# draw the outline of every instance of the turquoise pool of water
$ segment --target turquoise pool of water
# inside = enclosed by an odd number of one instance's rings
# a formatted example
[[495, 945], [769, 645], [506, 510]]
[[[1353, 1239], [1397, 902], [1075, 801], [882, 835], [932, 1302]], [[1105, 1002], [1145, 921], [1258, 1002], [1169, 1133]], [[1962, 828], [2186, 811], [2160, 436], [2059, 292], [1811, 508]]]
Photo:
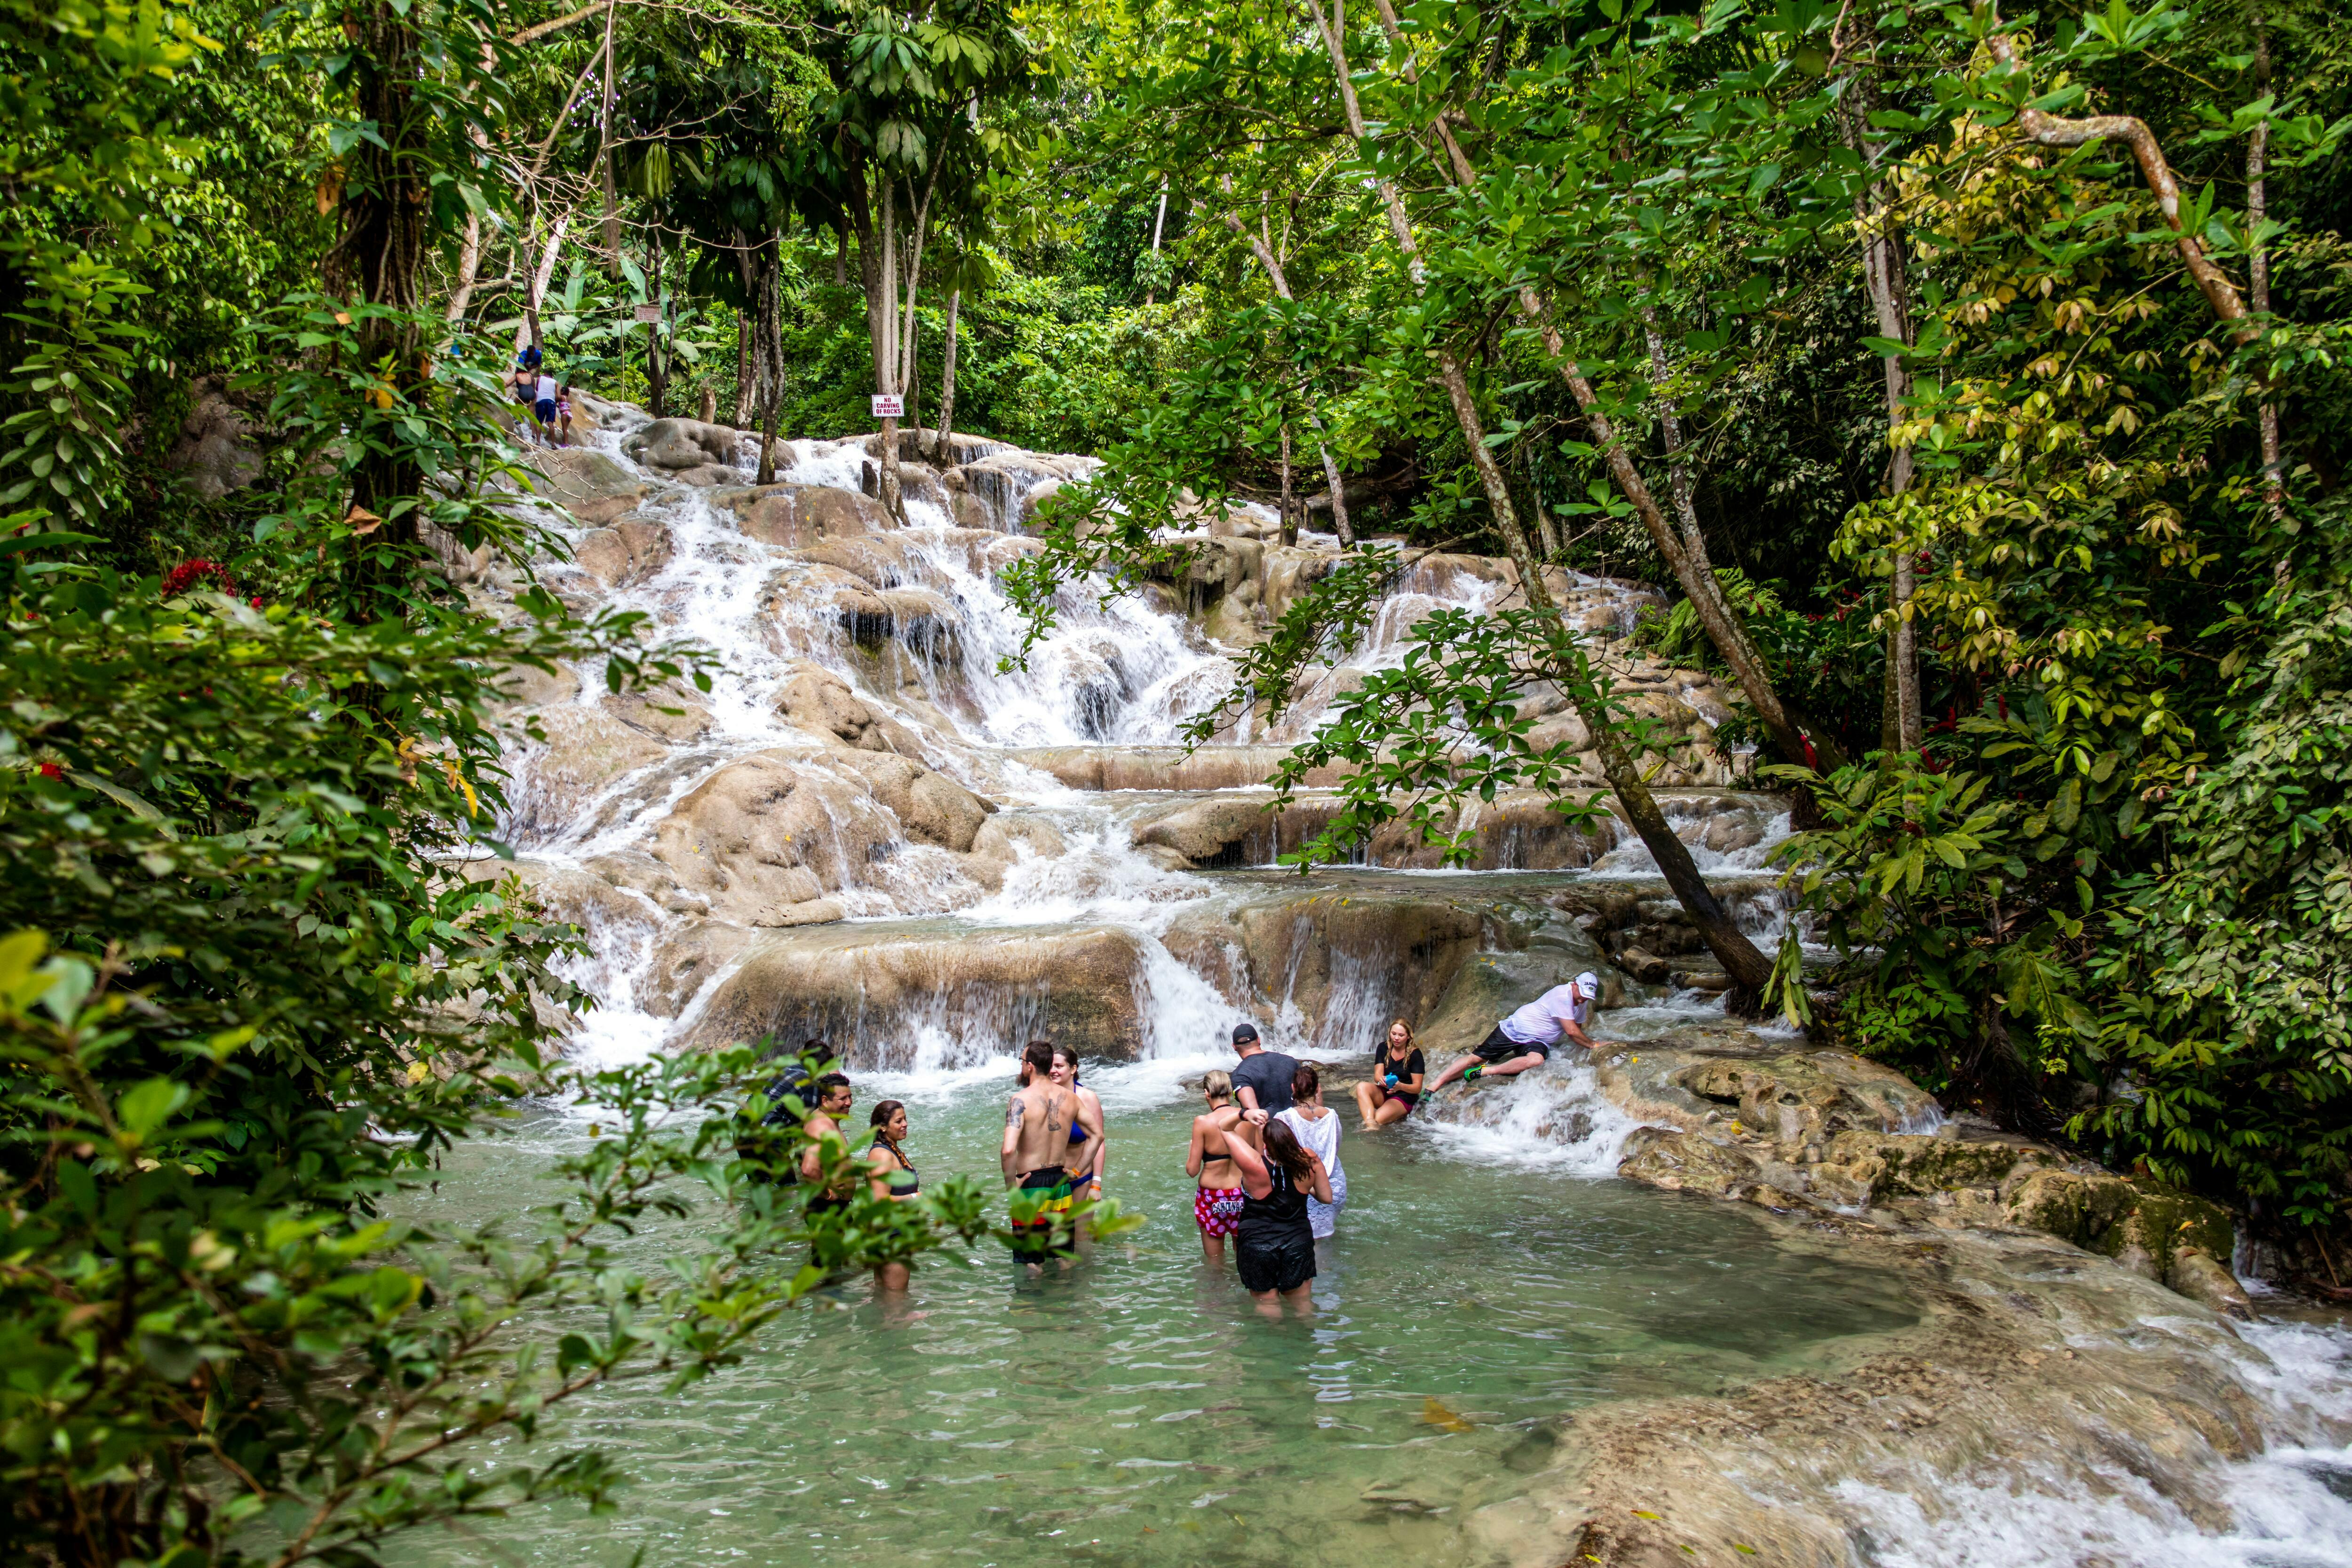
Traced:
[[[1181, 1164], [1193, 1103], [1120, 1086], [1116, 1072], [1099, 1080], [1111, 1108], [1110, 1193], [1150, 1222], [1069, 1269], [1033, 1277], [999, 1253], [923, 1269], [904, 1298], [880, 1302], [861, 1278], [789, 1314], [745, 1366], [674, 1396], [652, 1382], [600, 1389], [566, 1408], [530, 1450], [510, 1440], [481, 1458], [503, 1466], [593, 1442], [635, 1478], [614, 1515], [560, 1505], [404, 1543], [402, 1563], [618, 1568], [644, 1547], [647, 1564], [783, 1564], [851, 1558], [906, 1564], [1062, 1563], [1282, 1564], [1464, 1563], [1464, 1513], [1521, 1490], [1575, 1435], [1562, 1418], [1599, 1400], [1704, 1391], [1803, 1368], [1915, 1319], [1894, 1282], [1791, 1244], [1737, 1208], [1618, 1183], [1456, 1160], [1416, 1128], [1344, 1139], [1351, 1200], [1323, 1258], [1312, 1318], [1264, 1319], [1225, 1269], [1204, 1267]], [[587, 1137], [583, 1121], [549, 1111], [509, 1138], [462, 1151], [417, 1211], [446, 1221], [484, 1219], [522, 1205], [551, 1155]], [[910, 1092], [914, 1155], [927, 1181], [961, 1172], [994, 1180], [1003, 1089], [968, 1082], [954, 1091]], [[654, 1231], [635, 1244], [649, 1261], [677, 1237]]]

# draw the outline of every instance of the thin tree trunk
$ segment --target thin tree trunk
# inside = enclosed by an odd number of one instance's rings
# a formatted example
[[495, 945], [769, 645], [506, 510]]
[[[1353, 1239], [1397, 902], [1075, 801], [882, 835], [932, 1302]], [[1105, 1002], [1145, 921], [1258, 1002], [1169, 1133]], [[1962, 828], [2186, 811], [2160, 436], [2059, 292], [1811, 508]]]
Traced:
[[[1542, 296], [1530, 286], [1521, 286], [1517, 298], [1522, 318], [1535, 329], [1580, 408], [1612, 476], [1670, 569], [1750, 705], [1785, 758], [1793, 763], [1833, 769], [1846, 761], [1842, 747], [1783, 697], [1701, 551], [1696, 557], [1670, 526], [1578, 362], [1569, 356], [1564, 340]], [[1432, 125], [1448, 156], [1443, 167], [1456, 185], [1467, 192], [1477, 184], [1477, 176], [1443, 118]], [[1385, 30], [1399, 52], [1402, 70], [1410, 83], [1418, 79], [1390, 0], [1375, 0]]]
[[603, 203], [603, 240], [609, 277], [617, 280], [621, 276], [621, 229], [618, 208], [613, 122], [615, 86], [614, 35], [619, 5], [612, 5], [606, 12], [600, 122], [601, 141], [599, 154]]
[[[2179, 189], [2158, 141], [2144, 121], [2130, 116], [2103, 116], [2063, 120], [2029, 106], [2019, 111], [2016, 125], [2035, 144], [2063, 148], [2079, 147], [2097, 140], [2123, 141], [2131, 150], [2167, 225], [2175, 233], [2175, 247], [2218, 320], [2231, 324], [2232, 336], [2242, 341], [2251, 333], [2245, 305], [2229, 277], [2206, 256], [2199, 237], [2187, 230], [2181, 214]], [[1997, 20], [1986, 46], [1997, 60], [2014, 70], [2021, 68], [2012, 43]]]
[[[1316, 437], [1319, 459], [1326, 475], [1331, 503], [1334, 528], [1342, 549], [1352, 549], [1355, 542], [1344, 497], [1340, 468], [1327, 440], [1320, 418], [1310, 407], [1305, 413]], [[1228, 228], [1245, 238], [1278, 296], [1287, 302], [1293, 298], [1285, 269], [1265, 242], [1244, 225], [1237, 214], [1228, 210], [1223, 216]], [[1295, 545], [1295, 531], [1286, 529], [1285, 542]], [[1223, 186], [1230, 193], [1230, 180]]]
[[715, 387], [706, 384], [701, 390], [700, 421], [707, 424], [716, 423], [717, 413], [717, 392]]
[[[1857, 77], [1842, 109], [1846, 143], [1862, 160], [1870, 183], [1853, 196], [1855, 224], [1862, 239], [1864, 280], [1879, 338], [1908, 345], [1915, 340], [1903, 253], [1891, 193], [1879, 174], [1887, 152], [1884, 141], [1870, 135], [1865, 120], [1873, 97], [1868, 82]], [[1886, 678], [1881, 737], [1883, 749], [1906, 755], [1918, 751], [1925, 740], [1916, 653], [1916, 625], [1909, 612], [1916, 586], [1913, 551], [1898, 547], [1892, 564]], [[1885, 484], [1888, 497], [1900, 497], [1909, 489], [1915, 472], [1910, 445], [1894, 439], [1911, 390], [1911, 376], [1900, 352], [1884, 355], [1885, 397], [1891, 450]]]
[[952, 427], [955, 401], [955, 376], [959, 330], [961, 287], [951, 290], [946, 318], [942, 359], [942, 375], [938, 428], [934, 444], [934, 461], [944, 465], [951, 461], [951, 453], [949, 444]]
[[919, 410], [919, 317], [909, 310], [906, 325], [905, 360], [907, 368], [904, 400], [906, 423], [912, 433], [920, 456], [921, 427]]
[[567, 212], [559, 215], [531, 277], [526, 301], [525, 319], [518, 328], [514, 350], [519, 356], [526, 347], [543, 349], [540, 310], [560, 256], [561, 247], [567, 232], [571, 214]]
[[[1460, 361], [1448, 350], [1436, 353], [1440, 377], [1530, 606], [1544, 620], [1548, 658], [1559, 671], [1556, 682], [1578, 711], [1593, 742], [1604, 777], [1682, 905], [1740, 995], [1728, 1000], [1753, 1007], [1772, 974], [1773, 963], [1755, 947], [1700, 875], [1688, 849], [1674, 835], [1604, 704], [1594, 702], [1580, 674], [1586, 664], [1583, 653], [1559, 616], [1491, 449]], [[1328, 20], [1319, 0], [1307, 1], [1330, 57], [1351, 136], [1360, 148], [1369, 140], [1344, 50], [1344, 0], [1333, 0]], [[1392, 181], [1379, 180], [1390, 228], [1418, 292], [1425, 284], [1425, 271], [1404, 205]]]
[[1292, 475], [1292, 454], [1289, 423], [1285, 420], [1280, 428], [1280, 465], [1279, 534], [1281, 543], [1286, 547], [1296, 547], [1297, 529], [1297, 515], [1294, 509]]
[[[2259, 236], [2267, 214], [2266, 183], [2269, 127], [2266, 120], [2252, 128], [2247, 156], [2247, 214], [2249, 235], [2249, 289], [2251, 308], [2256, 316], [2267, 316], [2271, 310], [2270, 267], [2266, 243]], [[2266, 400], [2259, 406], [2258, 413], [2265, 500], [2274, 523], [2284, 523], [2286, 512], [2279, 414], [2276, 403]], [[2266, 28], [2258, 13], [2254, 20], [2255, 52], [2253, 68], [2258, 94], [2268, 92], [2272, 71]]]
[[[1162, 175], [1151, 237], [1150, 253], [1156, 257], [1160, 255], [1170, 183], [1168, 176]], [[1150, 308], [1156, 300], [1156, 286], [1147, 290], [1146, 307]]]
[[[895, 181], [886, 176], [882, 183], [882, 209], [880, 272], [883, 291], [880, 307], [883, 339], [877, 349], [876, 369], [877, 391], [887, 394], [898, 393], [898, 277], [896, 228]], [[898, 469], [899, 421], [893, 415], [882, 420], [879, 497], [887, 513], [896, 520], [904, 523]]]
[[450, 298], [445, 312], [445, 320], [452, 324], [463, 321], [478, 276], [483, 247], [479, 215], [469, 211]]

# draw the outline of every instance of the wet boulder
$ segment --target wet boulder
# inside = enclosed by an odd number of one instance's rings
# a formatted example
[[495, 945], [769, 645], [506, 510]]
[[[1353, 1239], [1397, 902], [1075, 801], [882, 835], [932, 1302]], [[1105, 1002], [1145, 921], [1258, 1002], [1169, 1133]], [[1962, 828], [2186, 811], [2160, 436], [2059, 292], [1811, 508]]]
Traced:
[[860, 751], [828, 754], [827, 765], [860, 779], [876, 801], [892, 811], [910, 839], [961, 853], [971, 851], [979, 828], [995, 808], [961, 785], [908, 757], [884, 752]]
[[914, 751], [913, 738], [894, 720], [859, 696], [841, 675], [810, 661], [797, 664], [779, 691], [775, 705], [777, 713], [791, 725], [822, 739], [857, 749], [875, 752]]
[[945, 939], [895, 934], [878, 936], [853, 925], [769, 934], [749, 943], [706, 1007], [691, 1043], [708, 1047], [777, 1033], [785, 1039], [826, 1038], [855, 1070], [910, 1069], [925, 1036], [944, 1037], [950, 1066], [1015, 1051], [1025, 1038], [1045, 1036], [1095, 1061], [1133, 1061], [1143, 1049], [1144, 1030], [1138, 1000], [1143, 956], [1137, 936], [1123, 929], [1090, 928], [1046, 933], [982, 933]]
[[2052, 1169], [2036, 1172], [2003, 1194], [2009, 1222], [2065, 1239], [2086, 1250], [2110, 1257], [2153, 1280], [2165, 1281], [2172, 1276], [2177, 1255], [2187, 1248], [2200, 1251], [2209, 1259], [2231, 1256], [2234, 1231], [2228, 1211], [2210, 1202], [2152, 1182], [2137, 1181], [2102, 1171]]
[[646, 580], [667, 566], [674, 554], [674, 541], [668, 529], [659, 522], [632, 514], [618, 517], [611, 526], [589, 529], [573, 544], [573, 562], [608, 588], [628, 586]]
[[260, 476], [264, 460], [243, 412], [232, 402], [218, 380], [204, 377], [193, 387], [194, 403], [163, 464], [167, 471], [179, 475], [187, 489], [201, 499], [215, 500], [252, 485]]
[[680, 418], [666, 418], [653, 421], [625, 439], [622, 449], [627, 455], [646, 466], [677, 475], [713, 466], [725, 470], [730, 477], [736, 476], [733, 466], [740, 439], [738, 432], [725, 426]]
[[623, 777], [663, 759], [667, 749], [661, 742], [597, 708], [565, 704], [539, 709], [525, 721], [535, 723], [545, 749], [522, 769], [509, 792], [509, 831], [527, 835], [558, 831], [578, 823], [599, 795]]
[[781, 548], [802, 549], [828, 539], [861, 537], [881, 532], [891, 527], [889, 517], [878, 503], [856, 492], [830, 486], [782, 484], [727, 493], [718, 498], [736, 513], [742, 533], [758, 541]]
[[612, 522], [631, 510], [650, 493], [650, 487], [605, 453], [580, 445], [551, 450], [541, 449], [524, 453], [518, 463], [534, 477], [534, 489], [565, 509], [581, 522], [599, 527]]
[[808, 906], [857, 883], [864, 869], [893, 843], [896, 825], [860, 785], [792, 752], [767, 751], [725, 765], [687, 793], [654, 829], [647, 848], [675, 875], [677, 886], [706, 899], [712, 916], [749, 926], [775, 926], [804, 922], [819, 914], [838, 918], [838, 905], [813, 912]]

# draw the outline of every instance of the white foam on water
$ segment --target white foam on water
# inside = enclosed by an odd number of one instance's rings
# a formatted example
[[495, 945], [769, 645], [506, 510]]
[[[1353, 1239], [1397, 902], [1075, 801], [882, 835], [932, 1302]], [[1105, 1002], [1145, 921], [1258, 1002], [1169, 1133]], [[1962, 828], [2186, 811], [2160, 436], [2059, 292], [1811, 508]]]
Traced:
[[1594, 1178], [1614, 1178], [1625, 1142], [1642, 1124], [1601, 1095], [1591, 1065], [1566, 1061], [1567, 1052], [1558, 1052], [1549, 1062], [1508, 1079], [1485, 1079], [1474, 1086], [1451, 1085], [1425, 1101], [1408, 1124], [1448, 1156], [1474, 1163]]
[[2229, 1528], [2212, 1534], [2143, 1476], [2111, 1464], [2095, 1464], [2095, 1489], [2076, 1477], [2028, 1473], [1994, 1480], [1935, 1475], [1913, 1490], [1848, 1480], [1833, 1490], [1869, 1541], [1868, 1561], [1879, 1568], [2342, 1568], [2352, 1562], [2352, 1447], [2313, 1440], [2352, 1426], [2352, 1331], [2299, 1323], [2259, 1322], [2240, 1331], [2245, 1353], [2236, 1358], [2238, 1377], [2271, 1407], [2273, 1447], [2249, 1460], [2220, 1463], [2199, 1479], [2230, 1511]]

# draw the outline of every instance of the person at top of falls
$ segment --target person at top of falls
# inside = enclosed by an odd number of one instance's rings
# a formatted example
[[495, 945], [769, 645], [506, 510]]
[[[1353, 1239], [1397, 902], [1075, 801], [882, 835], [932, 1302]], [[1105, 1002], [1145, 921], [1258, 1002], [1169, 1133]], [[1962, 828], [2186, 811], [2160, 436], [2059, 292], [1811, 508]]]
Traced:
[[1080, 1061], [1074, 1049], [1055, 1046], [1054, 1052], [1053, 1082], [1072, 1092], [1076, 1106], [1065, 1158], [1074, 1203], [1099, 1198], [1107, 1153], [1106, 1125], [1101, 1102], [1096, 1092], [1079, 1083]]
[[1275, 1115], [1292, 1104], [1291, 1081], [1298, 1062], [1289, 1055], [1264, 1049], [1255, 1025], [1244, 1021], [1232, 1030], [1233, 1047], [1241, 1060], [1231, 1074], [1236, 1100], [1243, 1108], [1244, 1118], [1255, 1127], [1261, 1128]]
[[[905, 1203], [919, 1196], [919, 1178], [915, 1166], [903, 1148], [908, 1134], [908, 1120], [903, 1102], [887, 1098], [878, 1103], [868, 1116], [874, 1138], [869, 1163], [869, 1188], [874, 1198]], [[910, 1265], [903, 1260], [894, 1260], [878, 1264], [875, 1270], [877, 1288], [887, 1291], [905, 1291], [910, 1277]]]
[[556, 418], [560, 387], [556, 378], [541, 370], [536, 376], [532, 411], [538, 423], [542, 442], [551, 446], [555, 444], [553, 428]]
[[835, 1071], [814, 1080], [819, 1100], [802, 1123], [805, 1141], [798, 1166], [801, 1182], [819, 1186], [807, 1203], [807, 1213], [814, 1215], [846, 1208], [855, 1194], [855, 1178], [826, 1184], [824, 1167], [827, 1158], [839, 1159], [839, 1149], [827, 1150], [826, 1144], [845, 1145], [846, 1137], [840, 1122], [850, 1111], [854, 1097], [851, 1082], [845, 1075]]
[[1302, 1145], [1313, 1152], [1326, 1171], [1331, 1196], [1328, 1199], [1309, 1196], [1307, 1208], [1311, 1237], [1320, 1241], [1334, 1235], [1339, 1209], [1347, 1202], [1347, 1183], [1339, 1157], [1340, 1117], [1323, 1104], [1318, 1069], [1313, 1063], [1301, 1062], [1293, 1072], [1293, 1105], [1278, 1114], [1277, 1120], [1289, 1126]]
[[1402, 1019], [1392, 1020], [1383, 1045], [1376, 1049], [1371, 1079], [1357, 1084], [1354, 1092], [1364, 1130], [1369, 1132], [1402, 1120], [1412, 1113], [1423, 1091], [1425, 1059], [1415, 1042], [1411, 1026]]
[[1203, 1089], [1209, 1110], [1193, 1119], [1185, 1170], [1197, 1179], [1195, 1216], [1202, 1236], [1205, 1261], [1221, 1266], [1224, 1259], [1224, 1240], [1236, 1230], [1246, 1198], [1237, 1169], [1227, 1153], [1228, 1139], [1244, 1140], [1247, 1130], [1239, 1107], [1234, 1103], [1232, 1076], [1222, 1070], [1213, 1070], [1204, 1076]]
[[1501, 1020], [1472, 1053], [1452, 1061], [1430, 1087], [1433, 1093], [1456, 1078], [1472, 1081], [1483, 1075], [1512, 1076], [1547, 1061], [1555, 1045], [1563, 1039], [1590, 1051], [1595, 1043], [1585, 1030], [1601, 992], [1598, 976], [1588, 970], [1564, 985], [1554, 987]]
[[1278, 1315], [1281, 1302], [1287, 1301], [1304, 1313], [1313, 1311], [1309, 1290], [1317, 1270], [1314, 1240], [1307, 1206], [1309, 1198], [1330, 1204], [1335, 1198], [1325, 1166], [1314, 1151], [1302, 1145], [1287, 1122], [1274, 1120], [1265, 1124], [1265, 1154], [1238, 1139], [1227, 1139], [1228, 1155], [1239, 1172], [1246, 1197], [1235, 1239], [1238, 1278], [1267, 1315]]
[[1071, 1204], [1066, 1161], [1070, 1130], [1075, 1119], [1076, 1097], [1053, 1081], [1054, 1047], [1039, 1039], [1026, 1044], [1020, 1066], [1020, 1086], [1008, 1101], [1000, 1164], [1007, 1186], [1015, 1188], [1013, 1225], [1014, 1255], [1034, 1269], [1040, 1268], [1047, 1257], [1069, 1255], [1066, 1243], [1055, 1234]]

